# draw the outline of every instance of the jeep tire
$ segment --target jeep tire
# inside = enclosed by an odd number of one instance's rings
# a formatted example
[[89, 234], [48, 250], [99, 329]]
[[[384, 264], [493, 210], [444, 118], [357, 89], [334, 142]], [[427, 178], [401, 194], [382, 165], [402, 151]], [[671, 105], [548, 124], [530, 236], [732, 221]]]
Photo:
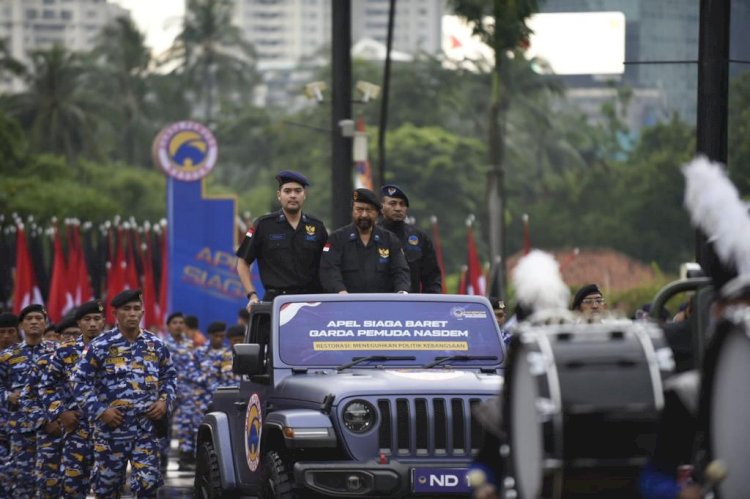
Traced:
[[262, 481], [260, 495], [260, 499], [295, 499], [299, 497], [294, 491], [294, 485], [293, 476], [290, 468], [279, 453], [270, 449], [263, 458], [262, 465]]
[[200, 443], [198, 448], [194, 484], [194, 497], [197, 499], [216, 499], [224, 497], [228, 497], [222, 489], [218, 460], [217, 456], [212, 443], [204, 441]]

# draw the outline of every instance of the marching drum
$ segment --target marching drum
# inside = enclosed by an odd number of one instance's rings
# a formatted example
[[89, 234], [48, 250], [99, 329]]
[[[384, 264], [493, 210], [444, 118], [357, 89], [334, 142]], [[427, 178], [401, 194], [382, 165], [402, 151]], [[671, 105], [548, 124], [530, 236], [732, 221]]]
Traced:
[[728, 309], [723, 315], [722, 319], [717, 325], [704, 359], [700, 417], [702, 429], [706, 432], [707, 460], [719, 460], [726, 468], [726, 478], [714, 485], [721, 499], [746, 499], [750, 489], [748, 473], [750, 469], [750, 443], [745, 426], [750, 420], [750, 396], [748, 396], [748, 385], [750, 381], [750, 306], [736, 306]]
[[586, 497], [629, 498], [637, 497], [638, 474], [654, 447], [659, 413], [663, 406], [662, 376], [673, 369], [673, 359], [660, 328], [650, 323], [621, 320], [595, 324], [522, 325], [511, 341], [503, 393], [503, 427], [508, 439], [507, 470], [519, 498], [565, 498]]

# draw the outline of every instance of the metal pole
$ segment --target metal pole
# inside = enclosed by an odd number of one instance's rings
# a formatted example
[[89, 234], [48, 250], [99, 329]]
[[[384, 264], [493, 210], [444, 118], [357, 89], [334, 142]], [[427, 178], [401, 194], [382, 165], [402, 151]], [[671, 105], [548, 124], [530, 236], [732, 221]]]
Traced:
[[332, 209], [332, 220], [333, 228], [338, 228], [350, 222], [350, 211], [351, 193], [353, 189], [352, 176], [352, 150], [353, 144], [352, 137], [343, 137], [340, 123], [344, 120], [350, 120], [352, 115], [351, 64], [351, 0], [332, 0], [332, 7], [332, 173], [331, 177]]
[[391, 56], [396, 6], [396, 0], [390, 0], [387, 37], [387, 47], [383, 80], [383, 93], [381, 103], [378, 143], [379, 177], [379, 182], [381, 186], [385, 184], [386, 164], [386, 160], [385, 143], [388, 119], [388, 111], [390, 80], [391, 66]]
[[[701, 0], [700, 6], [699, 29], [697, 122], [697, 153], [705, 155], [711, 160], [726, 164], [727, 160], [729, 63], [730, 0]], [[707, 270], [706, 262], [716, 257], [711, 246], [706, 244], [705, 235], [696, 233], [696, 260]]]

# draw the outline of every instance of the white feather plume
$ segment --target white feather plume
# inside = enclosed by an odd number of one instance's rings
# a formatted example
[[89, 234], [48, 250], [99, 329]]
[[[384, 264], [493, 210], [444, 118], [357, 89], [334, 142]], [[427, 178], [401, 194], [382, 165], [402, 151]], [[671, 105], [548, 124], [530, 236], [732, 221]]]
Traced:
[[701, 155], [682, 168], [686, 181], [686, 185], [684, 202], [692, 221], [712, 242], [717, 255], [723, 263], [735, 266], [739, 274], [750, 274], [750, 218], [747, 205], [742, 201], [736, 188], [727, 176], [722, 165], [710, 161]]
[[540, 250], [533, 250], [521, 259], [514, 270], [513, 278], [517, 299], [523, 306], [529, 307], [536, 312], [551, 309], [566, 309], [570, 295], [570, 291], [563, 281], [560, 272], [559, 265], [552, 255]]

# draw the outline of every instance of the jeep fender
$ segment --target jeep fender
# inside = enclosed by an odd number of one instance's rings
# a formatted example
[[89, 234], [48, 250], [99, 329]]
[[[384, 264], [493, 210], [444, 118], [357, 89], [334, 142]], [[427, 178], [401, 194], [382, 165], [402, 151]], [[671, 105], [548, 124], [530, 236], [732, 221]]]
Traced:
[[[268, 413], [263, 425], [265, 431], [282, 436], [286, 447], [291, 448], [309, 447], [324, 448], [335, 448], [337, 444], [336, 434], [329, 416], [316, 410], [306, 409], [291, 409]], [[284, 431], [285, 427], [289, 430]]]
[[233, 456], [228, 417], [225, 413], [217, 412], [211, 412], [206, 414], [199, 427], [197, 440], [199, 445], [201, 441], [211, 441], [217, 455], [221, 480], [222, 489], [227, 490], [231, 490], [237, 488], [237, 481], [233, 461]]

